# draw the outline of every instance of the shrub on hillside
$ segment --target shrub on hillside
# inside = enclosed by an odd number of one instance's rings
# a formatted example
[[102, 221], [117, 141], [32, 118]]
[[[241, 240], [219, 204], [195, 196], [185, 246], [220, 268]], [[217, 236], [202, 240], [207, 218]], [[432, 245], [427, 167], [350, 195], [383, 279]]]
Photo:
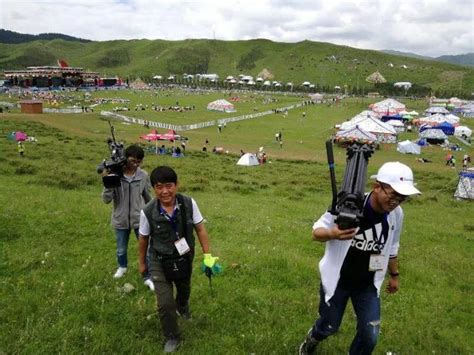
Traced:
[[50, 65], [56, 62], [56, 56], [50, 53], [46, 49], [34, 47], [29, 49], [29, 51], [18, 56], [9, 61], [2, 63], [3, 68], [16, 69], [22, 69], [29, 66], [35, 66]]
[[261, 49], [257, 47], [254, 47], [247, 53], [241, 56], [237, 65], [237, 69], [242, 70], [249, 70], [255, 68], [256, 65], [255, 62], [260, 59], [264, 57], [264, 55]]
[[181, 74], [185, 73], [192, 74], [203, 73], [207, 73], [210, 59], [210, 53], [208, 49], [202, 48], [179, 48], [172, 57], [167, 60], [166, 64], [167, 70], [171, 73]]
[[114, 67], [126, 65], [130, 63], [131, 59], [129, 53], [125, 50], [118, 49], [114, 50], [110, 50], [105, 53], [102, 57], [98, 59], [97, 64], [98, 66], [103, 67]]

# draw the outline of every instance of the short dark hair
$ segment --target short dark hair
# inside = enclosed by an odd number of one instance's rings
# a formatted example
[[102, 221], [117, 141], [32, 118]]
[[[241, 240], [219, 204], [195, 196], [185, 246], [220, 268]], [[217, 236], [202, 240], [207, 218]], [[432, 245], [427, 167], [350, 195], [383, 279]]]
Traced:
[[167, 166], [159, 166], [153, 170], [150, 176], [151, 185], [154, 187], [157, 183], [177, 183], [178, 178], [176, 173], [171, 167]]
[[124, 152], [126, 158], [133, 157], [137, 159], [141, 160], [143, 159], [145, 154], [143, 149], [140, 146], [136, 145], [131, 145], [126, 148]]

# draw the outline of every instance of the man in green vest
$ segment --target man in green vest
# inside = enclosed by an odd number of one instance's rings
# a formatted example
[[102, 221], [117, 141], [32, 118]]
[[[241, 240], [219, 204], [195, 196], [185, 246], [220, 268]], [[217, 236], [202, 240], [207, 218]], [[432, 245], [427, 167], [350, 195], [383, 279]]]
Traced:
[[[160, 166], [152, 171], [150, 178], [156, 197], [147, 204], [141, 211], [139, 233], [139, 268], [142, 273], [147, 271], [146, 256], [148, 250], [149, 256], [149, 268], [155, 288], [160, 321], [166, 341], [163, 352], [173, 352], [177, 350], [181, 340], [181, 334], [176, 317], [180, 316], [185, 319], [190, 319], [189, 301], [191, 289], [191, 277], [195, 246], [194, 230], [196, 231], [204, 256], [203, 265], [208, 268], [213, 268], [218, 258], [210, 255], [209, 237], [204, 224], [204, 220], [196, 203], [191, 197], [177, 193], [178, 179], [176, 172], [168, 166]], [[174, 296], [174, 288], [176, 288], [176, 296]]]

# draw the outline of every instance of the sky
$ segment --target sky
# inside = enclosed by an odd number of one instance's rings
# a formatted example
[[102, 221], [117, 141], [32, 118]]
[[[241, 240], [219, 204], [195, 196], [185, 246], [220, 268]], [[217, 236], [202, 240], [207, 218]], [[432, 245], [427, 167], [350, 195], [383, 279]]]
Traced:
[[154, 39], [177, 40], [200, 38], [224, 40], [244, 40], [263, 38], [278, 42], [296, 42], [307, 40], [330, 43], [364, 49], [384, 50], [389, 49], [429, 56], [454, 55], [474, 52], [474, 0], [369, 0], [365, 1], [323, 0], [193, 0], [189, 1], [181, 0], [0, 0], [0, 28], [27, 34], [60, 33], [87, 39], [100, 41], [120, 39]]

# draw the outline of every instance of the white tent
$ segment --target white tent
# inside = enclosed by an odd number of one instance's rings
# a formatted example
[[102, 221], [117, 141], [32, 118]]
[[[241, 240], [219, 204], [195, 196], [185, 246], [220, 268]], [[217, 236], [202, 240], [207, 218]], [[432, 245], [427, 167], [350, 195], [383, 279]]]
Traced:
[[236, 111], [233, 104], [224, 99], [220, 99], [212, 102], [207, 105], [207, 109], [210, 110], [214, 111], [227, 112], [234, 112]]
[[310, 94], [309, 97], [312, 102], [314, 102], [321, 103], [323, 100], [323, 95], [319, 93], [314, 93], [316, 94]]
[[372, 110], [373, 111], [380, 115], [394, 115], [406, 109], [406, 106], [403, 104], [394, 99], [389, 98], [389, 99], [384, 100], [376, 103], [369, 106]]
[[459, 108], [460, 107], [462, 106], [463, 102], [462, 100], [456, 97], [453, 97], [449, 99], [448, 102], [452, 105]]
[[455, 127], [454, 135], [457, 136], [462, 137], [463, 135], [466, 137], [471, 137], [472, 133], [472, 131], [469, 127], [465, 126], [457, 126], [459, 127]]
[[396, 82], [395, 84], [394, 82], [394, 87], [402, 88], [406, 90], [410, 89], [412, 87], [412, 83], [410, 82]]
[[368, 141], [375, 142], [377, 138], [375, 135], [369, 132], [365, 131], [358, 126], [357, 125], [347, 130], [339, 130], [336, 134], [336, 139], [339, 140], [346, 141], [344, 140], [357, 141], [363, 141], [361, 142]]
[[440, 129], [427, 129], [423, 131], [419, 134], [420, 139], [421, 138], [434, 139], [440, 140], [443, 140], [448, 138], [446, 134]]
[[385, 83], [387, 82], [385, 78], [382, 75], [382, 74], [377, 71], [373, 73], [366, 78], [366, 81], [372, 83]]
[[246, 166], [255, 166], [259, 165], [259, 163], [257, 158], [255, 154], [249, 153], [245, 153], [245, 154], [241, 156], [237, 163], [237, 165]]
[[441, 114], [433, 114], [433, 115], [420, 118], [416, 121], [418, 125], [427, 124], [433, 126], [435, 126], [444, 122], [446, 122], [450, 123], [452, 122], [448, 122], [445, 115]]
[[446, 108], [438, 106], [434, 106], [432, 107], [431, 107], [426, 110], [425, 109], [425, 114], [429, 115], [438, 114], [448, 114], [449, 112]]
[[340, 127], [343, 129], [350, 129], [356, 126], [365, 131], [374, 134], [377, 138], [377, 142], [382, 143], [396, 143], [396, 136], [397, 132], [392, 126], [385, 123], [376, 118], [368, 116], [362, 119], [355, 123], [347, 125], [346, 122]]
[[341, 124], [340, 129], [343, 130], [347, 129], [353, 126], [359, 122], [364, 120], [370, 117], [377, 119], [378, 119], [378, 115], [374, 112], [373, 111], [365, 110], [353, 117], [348, 121], [345, 122]]
[[455, 125], [459, 124], [460, 120], [461, 119], [457, 116], [453, 114], [450, 113], [445, 115], [445, 121], [453, 125]]
[[370, 132], [375, 134], [379, 133], [386, 134], [396, 134], [395, 129], [390, 125], [379, 120], [379, 119], [370, 116], [361, 119], [356, 122], [352, 121], [349, 121], [350, 125], [345, 125], [346, 121], [341, 127], [343, 129], [347, 129], [351, 128], [356, 125], [365, 131]]
[[399, 120], [393, 119], [388, 121], [384, 123], [386, 123], [392, 126], [398, 132], [404, 132], [405, 128], [405, 126], [403, 122]]
[[467, 199], [474, 200], [474, 172], [467, 170], [469, 171], [464, 171], [460, 172], [459, 177], [458, 185], [456, 190], [454, 194], [454, 197], [461, 199]]
[[404, 154], [420, 154], [421, 152], [421, 147], [415, 143], [412, 142], [408, 140], [404, 140], [406, 141], [399, 142], [397, 146], [397, 151]]

